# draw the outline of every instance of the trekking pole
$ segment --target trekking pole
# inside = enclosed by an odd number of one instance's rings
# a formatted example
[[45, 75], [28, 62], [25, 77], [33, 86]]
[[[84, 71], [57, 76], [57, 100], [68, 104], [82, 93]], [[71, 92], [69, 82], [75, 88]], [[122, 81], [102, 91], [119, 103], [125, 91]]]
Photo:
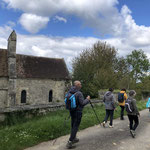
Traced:
[[64, 127], [66, 127], [66, 123], [70, 118], [70, 113], [69, 116], [64, 119]]
[[99, 119], [97, 115], [93, 105], [91, 101], [89, 99], [90, 104], [95, 115], [101, 127], [101, 124]]

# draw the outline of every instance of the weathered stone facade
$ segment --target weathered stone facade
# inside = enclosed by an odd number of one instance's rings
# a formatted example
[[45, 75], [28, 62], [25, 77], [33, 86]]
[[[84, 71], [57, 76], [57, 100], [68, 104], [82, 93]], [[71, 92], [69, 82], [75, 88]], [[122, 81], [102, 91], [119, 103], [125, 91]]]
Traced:
[[39, 57], [23, 55], [16, 54], [16, 43], [17, 39], [15, 31], [13, 31], [8, 39], [8, 48], [6, 49], [0, 49], [0, 109], [3, 110], [10, 108], [23, 107], [27, 105], [30, 107], [35, 105], [37, 107], [36, 108], [41, 105], [48, 105], [55, 104], [55, 106], [57, 102], [63, 102], [67, 84], [70, 80], [69, 73], [66, 66], [65, 61], [62, 59]]
[[[16, 93], [16, 105], [25, 105], [23, 104], [21, 104], [21, 93], [24, 89], [27, 93], [26, 103], [25, 104], [30, 105], [45, 104], [49, 104], [55, 102], [62, 102], [64, 101], [65, 87], [65, 81], [61, 81], [46, 79], [17, 79]], [[52, 102], [49, 102], [49, 92], [52, 91]]]
[[6, 107], [7, 100], [8, 88], [8, 78], [6, 78], [2, 77], [1, 79], [0, 77], [0, 108], [2, 108]]

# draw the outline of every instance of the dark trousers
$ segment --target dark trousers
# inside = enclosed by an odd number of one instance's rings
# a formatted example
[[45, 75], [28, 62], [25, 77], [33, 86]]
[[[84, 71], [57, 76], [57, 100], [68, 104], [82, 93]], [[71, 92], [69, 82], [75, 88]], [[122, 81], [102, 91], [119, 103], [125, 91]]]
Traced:
[[82, 116], [82, 112], [80, 111], [70, 111], [71, 121], [71, 134], [69, 140], [72, 141], [76, 138], [76, 136], [81, 120]]
[[128, 115], [129, 120], [130, 124], [130, 130], [134, 130], [135, 131], [139, 123], [139, 120], [137, 115]]
[[120, 118], [123, 119], [124, 119], [124, 108], [126, 107], [123, 106], [119, 106], [121, 107], [121, 111]]
[[113, 123], [113, 118], [114, 110], [110, 110], [106, 109], [106, 114], [104, 120], [106, 123], [110, 115], [110, 124], [112, 127]]

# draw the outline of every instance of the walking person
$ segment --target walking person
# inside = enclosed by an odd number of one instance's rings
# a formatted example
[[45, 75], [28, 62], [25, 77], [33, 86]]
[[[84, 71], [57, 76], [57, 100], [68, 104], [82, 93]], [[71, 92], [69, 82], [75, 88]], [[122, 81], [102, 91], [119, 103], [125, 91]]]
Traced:
[[109, 126], [111, 129], [113, 126], [113, 118], [115, 107], [115, 99], [113, 93], [113, 88], [109, 88], [109, 90], [105, 93], [103, 101], [105, 105], [106, 114], [103, 122], [102, 124], [105, 128], [105, 124], [106, 124], [109, 117], [110, 117], [110, 121]]
[[119, 105], [121, 109], [120, 116], [120, 120], [124, 120], [124, 112], [125, 106], [125, 102], [127, 99], [126, 89], [121, 89], [121, 90], [118, 94], [118, 99]]
[[82, 93], [80, 90], [82, 86], [80, 81], [75, 81], [74, 84], [73, 88], [72, 86], [71, 88], [68, 93], [68, 94], [73, 95], [74, 93], [77, 105], [76, 109], [72, 110], [70, 110], [71, 122], [71, 132], [69, 140], [67, 143], [66, 147], [69, 149], [74, 147], [73, 144], [79, 142], [79, 140], [76, 136], [81, 120], [82, 116], [82, 111], [84, 106], [89, 103], [90, 97], [91, 96], [87, 96], [85, 100]]
[[148, 108], [150, 113], [150, 98], [149, 96], [147, 103], [146, 104], [146, 108]]
[[[130, 126], [130, 132], [133, 138], [135, 137], [135, 131], [139, 124], [139, 117], [137, 116], [140, 116], [139, 112], [136, 105], [136, 99], [134, 99], [134, 97], [136, 94], [137, 93], [133, 90], [132, 89], [129, 93], [129, 97], [126, 102], [126, 107], [128, 117]], [[130, 110], [127, 109], [128, 107]]]

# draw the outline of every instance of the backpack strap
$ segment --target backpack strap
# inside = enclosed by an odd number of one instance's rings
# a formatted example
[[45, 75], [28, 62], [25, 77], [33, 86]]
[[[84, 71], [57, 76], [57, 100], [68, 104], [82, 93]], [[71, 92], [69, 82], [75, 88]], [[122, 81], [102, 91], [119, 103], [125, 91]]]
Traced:
[[133, 98], [126, 98], [131, 101], [132, 108], [134, 109], [133, 102]]
[[76, 95], [74, 94], [68, 99], [72, 99], [73, 95], [74, 96]]
[[[79, 103], [77, 99], [76, 94], [78, 91], [73, 94], [71, 92], [70, 94], [72, 94], [69, 99], [71, 99], [74, 95], [76, 99], [77, 108], [78, 107], [78, 103]], [[66, 94], [66, 99], [69, 94], [69, 92]]]
[[78, 110], [79, 102], [77, 98], [76, 95], [78, 91], [73, 94], [75, 96], [76, 102], [76, 107]]

